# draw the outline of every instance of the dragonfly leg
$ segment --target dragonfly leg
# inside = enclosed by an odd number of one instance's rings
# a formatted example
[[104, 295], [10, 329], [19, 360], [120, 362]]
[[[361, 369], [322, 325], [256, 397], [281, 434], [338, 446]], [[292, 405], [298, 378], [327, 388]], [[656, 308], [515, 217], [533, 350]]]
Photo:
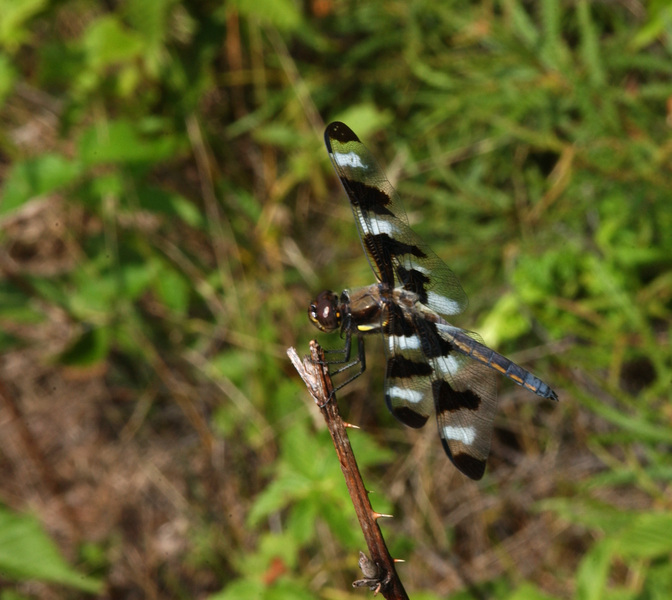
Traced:
[[[326, 361], [322, 364], [331, 365], [343, 365], [333, 371], [330, 370], [330, 375], [333, 376], [346, 371], [359, 364], [358, 371], [339, 384], [334, 386], [327, 400], [328, 403], [336, 392], [344, 387], [356, 379], [365, 371], [366, 367], [365, 348], [364, 341], [361, 336], [357, 336], [358, 353], [356, 359], [350, 361], [352, 335], [347, 334], [345, 346], [343, 349], [325, 350], [324, 353], [342, 354], [343, 358], [338, 360]], [[322, 408], [326, 403], [318, 406]]]

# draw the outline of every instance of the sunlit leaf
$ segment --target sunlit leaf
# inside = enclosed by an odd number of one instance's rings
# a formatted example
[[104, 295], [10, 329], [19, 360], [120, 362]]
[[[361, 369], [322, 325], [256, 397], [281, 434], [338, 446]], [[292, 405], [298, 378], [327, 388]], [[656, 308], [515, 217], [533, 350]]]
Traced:
[[84, 131], [79, 142], [79, 155], [83, 163], [87, 166], [91, 166], [108, 163], [156, 163], [173, 155], [177, 148], [177, 140], [169, 135], [143, 135], [136, 125], [129, 121], [122, 120], [98, 124]]
[[14, 164], [4, 184], [2, 191], [2, 200], [0, 204], [0, 214], [6, 214], [18, 208], [26, 202], [37, 197], [56, 191], [74, 180], [80, 174], [81, 169], [77, 162], [72, 161], [58, 154], [45, 153], [37, 157], [18, 162]]
[[613, 556], [613, 545], [609, 540], [595, 544], [583, 558], [579, 567], [576, 580], [576, 600], [600, 600], [603, 596], [607, 584], [610, 562]]
[[12, 0], [0, 0], [0, 38], [0, 46], [13, 51], [30, 36], [30, 30], [28, 26], [31, 18], [33, 17], [47, 5], [47, 0], [27, 0], [19, 2], [15, 2]]
[[669, 535], [672, 530], [672, 514], [667, 512], [659, 513], [646, 513], [635, 515], [616, 539], [618, 540], [614, 550], [623, 556], [637, 558], [653, 558], [668, 555], [672, 552], [672, 536]]
[[133, 59], [139, 55], [144, 45], [141, 37], [136, 33], [124, 27], [116, 16], [109, 14], [100, 18], [89, 26], [83, 40], [83, 45], [87, 54], [89, 63], [93, 69], [98, 70], [116, 63]]
[[37, 580], [61, 584], [91, 593], [101, 593], [103, 585], [99, 580], [85, 576], [71, 568], [63, 558], [54, 544], [34, 517], [21, 515], [0, 507], [0, 570], [5, 578], [16, 580]]
[[255, 2], [247, 2], [244, 0], [234, 0], [229, 2], [227, 7], [229, 10], [234, 9], [238, 11], [243, 15], [257, 19], [280, 30], [287, 32], [296, 30], [302, 24], [302, 16], [297, 4], [292, 0], [259, 0]]

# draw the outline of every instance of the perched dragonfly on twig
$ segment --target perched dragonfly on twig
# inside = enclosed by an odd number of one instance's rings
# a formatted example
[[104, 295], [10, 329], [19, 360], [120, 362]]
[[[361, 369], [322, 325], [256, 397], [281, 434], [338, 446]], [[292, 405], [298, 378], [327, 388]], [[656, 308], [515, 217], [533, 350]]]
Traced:
[[[542, 397], [557, 400], [557, 395], [546, 383], [500, 354], [487, 347], [477, 334], [451, 325], [447, 319], [462, 312], [467, 307], [467, 298], [456, 276], [410, 227], [400, 198], [371, 154], [351, 129], [341, 122], [333, 122], [325, 130], [325, 141], [331, 161], [349, 198], [363, 246], [377, 281], [374, 285], [341, 292], [340, 296], [331, 291], [323, 291], [308, 308], [309, 318], [323, 332], [341, 331], [345, 338], [344, 358], [345, 369], [360, 363], [360, 370], [346, 384], [365, 370], [364, 335], [382, 332], [386, 354], [385, 400], [389, 409], [398, 420], [411, 427], [421, 428], [434, 413], [443, 447], [456, 468], [474, 480], [483, 476], [491, 444], [496, 406], [496, 372]], [[358, 338], [358, 359], [349, 363], [352, 335]]]

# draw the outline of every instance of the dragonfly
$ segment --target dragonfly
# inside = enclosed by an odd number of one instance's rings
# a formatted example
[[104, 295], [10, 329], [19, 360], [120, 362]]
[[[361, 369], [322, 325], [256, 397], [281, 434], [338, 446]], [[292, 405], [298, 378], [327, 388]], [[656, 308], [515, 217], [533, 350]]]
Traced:
[[[359, 371], [338, 387], [342, 387], [365, 371], [364, 335], [382, 334], [386, 356], [385, 401], [392, 415], [402, 423], [413, 428], [421, 428], [435, 414], [443, 449], [457, 469], [474, 480], [482, 479], [491, 446], [497, 402], [496, 378], [498, 373], [543, 398], [558, 401], [558, 396], [548, 385], [522, 367], [486, 346], [479, 335], [452, 325], [448, 320], [464, 311], [469, 301], [455, 274], [410, 227], [401, 199], [370, 152], [351, 129], [342, 122], [333, 122], [325, 129], [325, 144], [333, 166], [350, 201], [361, 242], [377, 283], [337, 294], [329, 290], [321, 292], [308, 308], [309, 320], [323, 332], [340, 332], [345, 340], [342, 359], [329, 362], [344, 364], [336, 373], [360, 364]], [[357, 339], [358, 357], [350, 361], [352, 337]]]

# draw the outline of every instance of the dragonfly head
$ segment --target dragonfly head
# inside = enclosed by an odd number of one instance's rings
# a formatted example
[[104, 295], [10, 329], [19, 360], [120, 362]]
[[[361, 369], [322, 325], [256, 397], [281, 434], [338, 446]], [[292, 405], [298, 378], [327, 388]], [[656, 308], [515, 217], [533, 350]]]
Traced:
[[311, 322], [319, 329], [324, 332], [332, 332], [337, 330], [341, 327], [342, 317], [338, 296], [332, 291], [327, 290], [320, 293], [314, 301], [310, 305], [308, 309], [308, 315]]

